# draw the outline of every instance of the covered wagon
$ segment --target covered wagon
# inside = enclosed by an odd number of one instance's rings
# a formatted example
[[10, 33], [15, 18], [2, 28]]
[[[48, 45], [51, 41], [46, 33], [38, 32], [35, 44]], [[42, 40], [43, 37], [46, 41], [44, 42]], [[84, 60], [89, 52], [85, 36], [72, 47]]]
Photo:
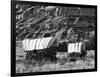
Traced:
[[32, 58], [36, 59], [39, 59], [40, 60], [44, 58], [44, 59], [49, 58], [50, 59], [54, 59], [56, 56], [56, 48], [54, 47], [55, 41], [55, 40], [57, 40], [52, 37], [44, 37], [44, 38], [30, 39], [24, 39], [23, 42], [23, 47], [26, 53], [27, 53], [26, 56], [27, 61], [29, 59], [34, 59]]
[[68, 51], [69, 57], [73, 57], [75, 60], [75, 56], [77, 59], [77, 57], [81, 57], [79, 58], [85, 57], [86, 53], [86, 47], [84, 42], [78, 42], [74, 43], [69, 43], [67, 47]]

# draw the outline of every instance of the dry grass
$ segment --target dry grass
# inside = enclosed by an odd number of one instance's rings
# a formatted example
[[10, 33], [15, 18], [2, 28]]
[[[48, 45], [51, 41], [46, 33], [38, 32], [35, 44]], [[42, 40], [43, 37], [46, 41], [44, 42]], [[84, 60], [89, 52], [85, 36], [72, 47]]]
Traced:
[[94, 66], [95, 62], [94, 60], [95, 54], [93, 50], [89, 51], [87, 51], [88, 53], [87, 52], [87, 57], [86, 57], [83, 59], [78, 59], [75, 61], [68, 61], [70, 60], [66, 57], [68, 56], [67, 52], [58, 52], [57, 55], [58, 60], [56, 62], [46, 61], [42, 60], [44, 61], [37, 61], [33, 60], [29, 62], [25, 60], [24, 61], [25, 53], [24, 54], [23, 49], [19, 49], [15, 52], [17, 52], [16, 59], [16, 73], [22, 73], [35, 72], [39, 72], [50, 71], [54, 71], [69, 70], [84, 69], [90, 69], [94, 68], [95, 64]]

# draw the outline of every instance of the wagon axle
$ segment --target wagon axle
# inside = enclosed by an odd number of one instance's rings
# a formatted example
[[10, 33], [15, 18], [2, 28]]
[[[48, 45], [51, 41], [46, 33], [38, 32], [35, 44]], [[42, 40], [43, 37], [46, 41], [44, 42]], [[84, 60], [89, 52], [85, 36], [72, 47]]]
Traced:
[[25, 59], [28, 60], [34, 60], [32, 59], [39, 60], [49, 60], [47, 59], [51, 60], [51, 61], [56, 59], [56, 53], [43, 52], [42, 50], [42, 52], [40, 51], [34, 50], [36, 51], [26, 51], [27, 54], [26, 55]]

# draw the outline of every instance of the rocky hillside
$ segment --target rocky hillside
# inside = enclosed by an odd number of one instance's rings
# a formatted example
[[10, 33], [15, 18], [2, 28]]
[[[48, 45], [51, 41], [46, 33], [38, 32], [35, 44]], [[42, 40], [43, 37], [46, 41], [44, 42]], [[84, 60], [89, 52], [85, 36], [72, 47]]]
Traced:
[[35, 5], [27, 5], [17, 4], [16, 7], [16, 40], [21, 40], [27, 38], [34, 38], [43, 37], [47, 34], [49, 34], [49, 36], [62, 35], [61, 38], [65, 38], [68, 33], [68, 29], [69, 31], [72, 27], [75, 33], [79, 33], [81, 32], [83, 33], [89, 31], [90, 28], [93, 32], [95, 25], [95, 17], [93, 16], [87, 16], [83, 15], [85, 16], [80, 15], [80, 9], [83, 9], [79, 7], [67, 7], [55, 6], [51, 6], [43, 5], [45, 6]]

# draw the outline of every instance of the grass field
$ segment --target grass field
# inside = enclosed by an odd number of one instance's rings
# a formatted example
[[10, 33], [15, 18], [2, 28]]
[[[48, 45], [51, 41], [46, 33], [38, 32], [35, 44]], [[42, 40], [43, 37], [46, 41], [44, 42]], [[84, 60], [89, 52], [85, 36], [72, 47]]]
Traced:
[[22, 48], [21, 46], [17, 47], [16, 48], [16, 73], [23, 73], [38, 72], [50, 71], [54, 71], [69, 70], [84, 69], [93, 69], [95, 65], [95, 58], [94, 60], [95, 56], [95, 52], [94, 54], [95, 51], [93, 50], [87, 51], [87, 54], [85, 58], [84, 59], [80, 59], [78, 57], [76, 61], [70, 61], [67, 56], [68, 56], [68, 53], [66, 52], [57, 52], [57, 53], [56, 57], [57, 55], [57, 60], [56, 62], [46, 61], [42, 60], [42, 61], [31, 60], [33, 61], [27, 61], [23, 58], [25, 58], [25, 54], [26, 54]]

